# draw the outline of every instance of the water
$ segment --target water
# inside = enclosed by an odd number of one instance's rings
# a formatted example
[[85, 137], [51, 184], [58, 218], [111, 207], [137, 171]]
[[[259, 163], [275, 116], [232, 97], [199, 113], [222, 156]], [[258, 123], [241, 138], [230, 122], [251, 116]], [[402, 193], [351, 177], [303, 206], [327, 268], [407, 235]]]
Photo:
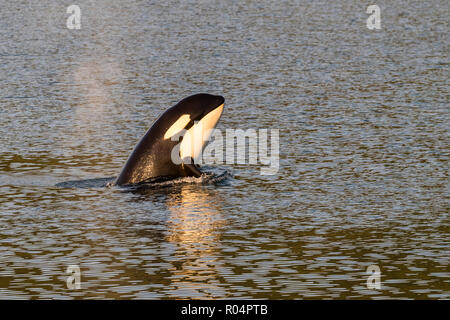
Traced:
[[[82, 12], [80, 31], [66, 29], [67, 5], [57, 1], [29, 2], [0, 0], [0, 298], [264, 298], [281, 299], [340, 298], [450, 298], [449, 261], [449, 114], [448, 1], [376, 1], [381, 9], [381, 30], [366, 29], [366, 5], [356, 1], [226, 1], [76, 1]], [[199, 92], [222, 94], [227, 100], [218, 129], [280, 129], [280, 170], [276, 176], [261, 176], [258, 165], [216, 165], [213, 170], [230, 173], [221, 181], [185, 181], [171, 185], [133, 190], [72, 183], [81, 180], [105, 182], [117, 175], [138, 140], [160, 113], [186, 96]], [[81, 290], [68, 290], [66, 269], [73, 264], [81, 269]], [[366, 269], [376, 264], [381, 270], [381, 289], [368, 289]]]

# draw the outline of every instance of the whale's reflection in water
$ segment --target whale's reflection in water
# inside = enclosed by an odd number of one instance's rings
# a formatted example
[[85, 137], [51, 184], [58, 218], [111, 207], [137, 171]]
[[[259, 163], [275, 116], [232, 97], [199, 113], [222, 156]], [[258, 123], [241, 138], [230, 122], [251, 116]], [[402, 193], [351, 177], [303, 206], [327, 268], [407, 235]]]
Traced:
[[220, 197], [217, 190], [209, 189], [196, 185], [184, 185], [181, 189], [180, 193], [172, 194], [168, 197], [166, 204], [170, 212], [167, 240], [176, 246], [172, 259], [175, 268], [172, 272], [173, 297], [180, 297], [210, 298], [216, 295], [224, 295], [219, 286], [217, 268], [220, 262], [218, 251], [221, 235], [221, 230], [226, 223], [220, 212], [222, 212], [218, 201]]

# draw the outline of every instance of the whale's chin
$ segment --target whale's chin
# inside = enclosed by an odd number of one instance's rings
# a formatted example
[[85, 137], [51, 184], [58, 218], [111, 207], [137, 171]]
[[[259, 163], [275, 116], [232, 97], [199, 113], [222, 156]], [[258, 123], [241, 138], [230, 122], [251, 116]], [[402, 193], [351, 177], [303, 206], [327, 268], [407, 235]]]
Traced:
[[164, 112], [155, 122], [136, 146], [126, 162], [115, 183], [117, 185], [123, 185], [136, 184], [155, 177], [199, 177], [202, 173], [195, 164], [202, 154], [203, 149], [209, 140], [224, 110], [224, 97], [207, 94], [196, 94], [182, 100]]

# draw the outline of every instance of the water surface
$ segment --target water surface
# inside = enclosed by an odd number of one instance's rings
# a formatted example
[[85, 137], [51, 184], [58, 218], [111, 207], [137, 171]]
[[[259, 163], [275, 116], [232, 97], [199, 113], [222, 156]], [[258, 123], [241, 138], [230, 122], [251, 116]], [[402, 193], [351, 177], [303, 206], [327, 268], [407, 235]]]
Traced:
[[[340, 298], [369, 299], [392, 298], [450, 298], [449, 261], [449, 76], [448, 1], [380, 1], [382, 30], [367, 30], [366, 4], [356, 1], [127, 1], [76, 1], [82, 11], [81, 30], [66, 29], [66, 4], [54, 0], [35, 3], [24, 1], [0, 1], [0, 298], [261, 298], [282, 299]], [[258, 165], [217, 165], [215, 170], [231, 172], [225, 181], [207, 183], [185, 182], [159, 188], [128, 190], [91, 185], [66, 188], [56, 184], [77, 180], [116, 177], [134, 146], [160, 113], [184, 97], [201, 91], [223, 95], [227, 101], [218, 129], [280, 129], [280, 170], [276, 176], [261, 176]], [[68, 290], [66, 268], [77, 264], [81, 270], [81, 290]], [[381, 269], [381, 290], [368, 289], [366, 268], [376, 264]]]

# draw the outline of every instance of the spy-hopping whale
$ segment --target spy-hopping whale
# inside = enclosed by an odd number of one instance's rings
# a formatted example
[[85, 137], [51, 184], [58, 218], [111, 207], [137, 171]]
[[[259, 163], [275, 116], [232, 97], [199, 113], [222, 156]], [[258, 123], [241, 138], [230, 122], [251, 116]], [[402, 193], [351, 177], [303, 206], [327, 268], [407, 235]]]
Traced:
[[199, 177], [201, 173], [195, 161], [200, 157], [204, 147], [221, 116], [224, 106], [224, 97], [202, 93], [190, 96], [182, 100], [162, 114], [149, 129], [133, 150], [115, 182], [116, 185], [124, 185], [135, 184], [155, 178], [171, 178], [191, 176]]

